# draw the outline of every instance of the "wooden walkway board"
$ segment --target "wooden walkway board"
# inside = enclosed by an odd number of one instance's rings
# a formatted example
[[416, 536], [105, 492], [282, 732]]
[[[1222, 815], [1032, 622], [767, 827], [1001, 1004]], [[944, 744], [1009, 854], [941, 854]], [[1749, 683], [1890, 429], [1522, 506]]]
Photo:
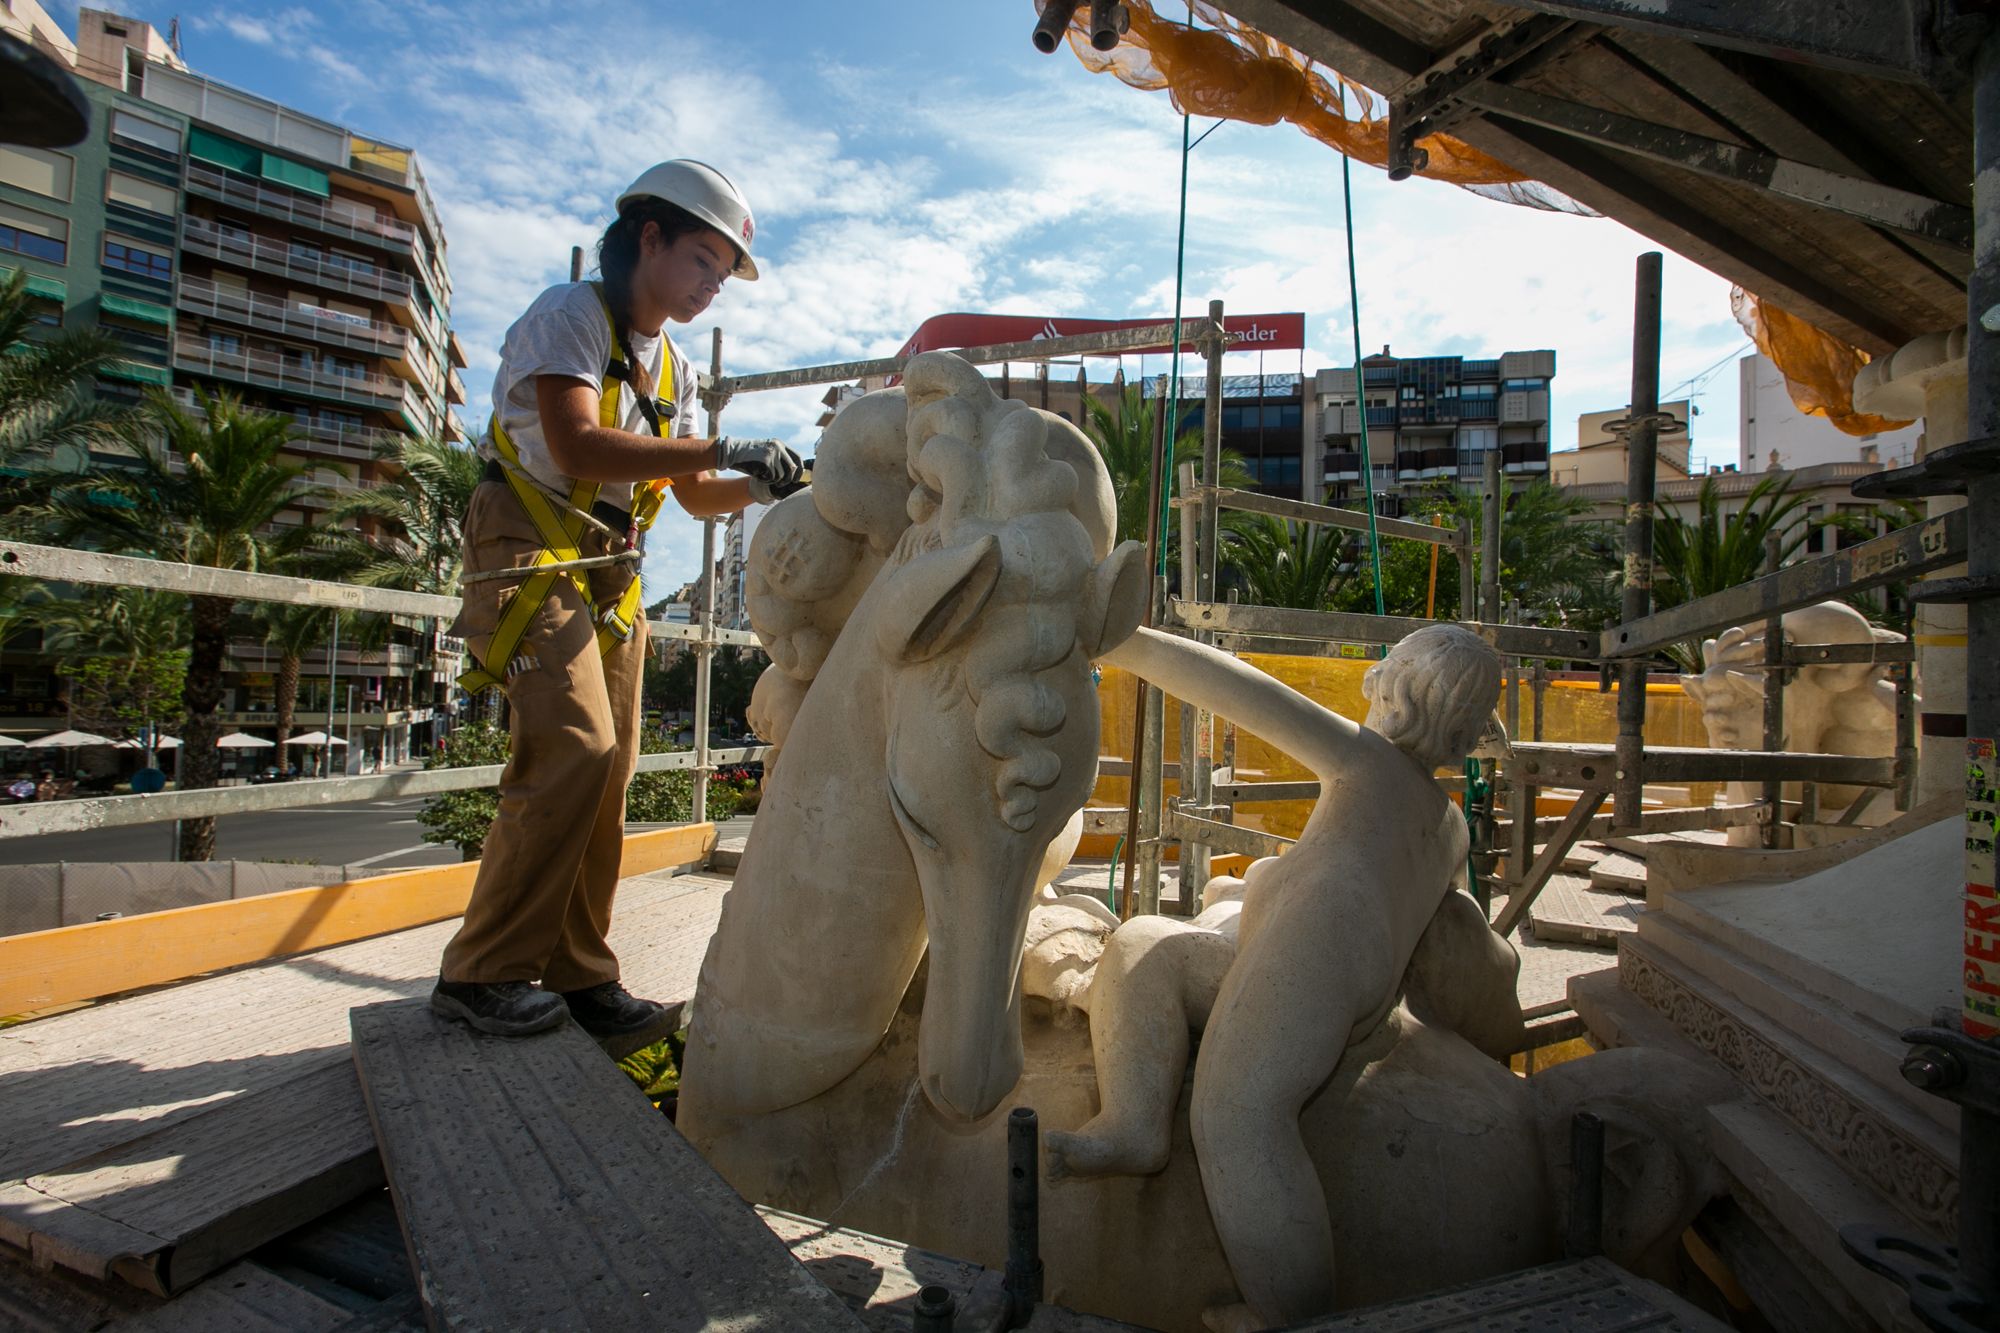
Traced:
[[1301, 1333], [1408, 1333], [1479, 1330], [1484, 1333], [1533, 1333], [1553, 1329], [1607, 1333], [1646, 1330], [1650, 1333], [1726, 1333], [1726, 1326], [1660, 1286], [1632, 1275], [1602, 1257], [1547, 1265], [1426, 1295], [1292, 1326]]
[[1575, 875], [1553, 874], [1538, 899], [1529, 907], [1529, 925], [1536, 939], [1544, 941], [1615, 945], [1618, 936], [1635, 932], [1644, 902], [1619, 895], [1591, 891], [1589, 881]]
[[[0, 1239], [49, 1262], [97, 1277], [111, 1276], [169, 1295], [383, 1180], [348, 1045], [348, 1010], [357, 1005], [426, 993], [455, 922], [445, 922], [146, 993], [0, 1032], [0, 1105], [6, 1106], [6, 1132], [0, 1135]], [[634, 992], [669, 1000], [689, 997], [728, 884], [727, 879], [659, 874], [625, 880], [612, 937]]]
[[368, 1005], [352, 1014], [354, 1057], [432, 1329], [652, 1330], [856, 1330], [860, 1323], [784, 1246], [580, 1029], [567, 1025], [526, 1040], [496, 1040], [439, 1019], [420, 1001]]

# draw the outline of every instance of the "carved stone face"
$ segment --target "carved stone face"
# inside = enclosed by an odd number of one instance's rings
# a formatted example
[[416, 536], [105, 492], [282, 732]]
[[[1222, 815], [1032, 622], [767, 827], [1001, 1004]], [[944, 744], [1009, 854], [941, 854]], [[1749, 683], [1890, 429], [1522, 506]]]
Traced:
[[[1894, 691], [1880, 666], [1865, 663], [1799, 667], [1784, 689], [1784, 749], [1801, 752], [1882, 755], [1893, 750]], [[1704, 671], [1680, 678], [1685, 689], [1701, 706], [1710, 744], [1721, 749], [1762, 749], [1765, 631], [1758, 627], [1733, 627], [1703, 645]], [[1903, 636], [1871, 627], [1862, 615], [1841, 603], [1826, 602], [1784, 615], [1782, 625], [1787, 642], [1794, 646], [1837, 645], [1901, 642]]]

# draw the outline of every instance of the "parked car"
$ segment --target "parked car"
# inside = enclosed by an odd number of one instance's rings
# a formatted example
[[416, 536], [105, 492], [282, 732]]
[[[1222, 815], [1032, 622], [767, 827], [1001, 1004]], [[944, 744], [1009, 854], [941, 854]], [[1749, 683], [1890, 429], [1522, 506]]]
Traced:
[[252, 785], [259, 785], [293, 780], [301, 776], [296, 766], [283, 768], [268, 765], [250, 779]]

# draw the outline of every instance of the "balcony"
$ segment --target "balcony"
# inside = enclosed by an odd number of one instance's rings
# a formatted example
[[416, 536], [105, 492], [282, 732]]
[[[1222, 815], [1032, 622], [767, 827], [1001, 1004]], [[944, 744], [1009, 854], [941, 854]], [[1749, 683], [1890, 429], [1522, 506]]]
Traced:
[[398, 326], [304, 304], [283, 302], [271, 297], [221, 286], [208, 279], [189, 276], [182, 279], [176, 302], [184, 312], [243, 326], [392, 358], [401, 353], [410, 335]]
[[341, 374], [308, 362], [254, 349], [222, 350], [200, 339], [182, 335], [174, 346], [175, 369], [258, 387], [282, 390], [380, 409], [394, 409], [401, 400], [401, 383], [387, 377], [371, 374]]
[[1502, 449], [1502, 471], [1509, 474], [1547, 474], [1549, 467], [1549, 445], [1545, 442], [1539, 443], [1525, 442], [1503, 444]]
[[259, 236], [224, 230], [204, 218], [186, 218], [182, 242], [184, 250], [229, 264], [373, 300], [408, 307], [411, 291], [411, 281], [398, 273], [358, 269], [331, 256], [291, 248]]
[[462, 379], [455, 368], [447, 370], [446, 397], [449, 403], [462, 406], [467, 402], [466, 390]]
[[1462, 396], [1459, 401], [1459, 418], [1463, 421], [1498, 421], [1498, 400], [1497, 395], [1488, 395]]
[[278, 219], [327, 234], [381, 247], [415, 258], [416, 229], [400, 220], [348, 214], [311, 197], [246, 181], [197, 161], [189, 161], [185, 183], [189, 193], [213, 199], [262, 216]]
[[[288, 447], [293, 452], [332, 456], [363, 461], [377, 459], [383, 450], [408, 439], [408, 433], [376, 427], [328, 423], [295, 414], [289, 417], [294, 437]], [[192, 390], [182, 387], [171, 390], [172, 399], [186, 412], [198, 412], [200, 408]]]
[[1324, 456], [1324, 480], [1329, 483], [1360, 481], [1361, 475], [1359, 451], [1333, 450]]

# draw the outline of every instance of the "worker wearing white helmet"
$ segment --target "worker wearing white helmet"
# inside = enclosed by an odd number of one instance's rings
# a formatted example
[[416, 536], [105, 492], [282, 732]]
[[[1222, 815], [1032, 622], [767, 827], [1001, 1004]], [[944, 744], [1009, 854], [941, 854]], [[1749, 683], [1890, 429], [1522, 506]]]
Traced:
[[703, 163], [678, 159], [651, 167], [621, 195], [598, 248], [600, 282], [561, 284], [542, 293], [506, 333], [492, 395], [493, 418], [479, 445], [488, 467], [465, 518], [464, 607], [456, 626], [477, 665], [459, 680], [469, 692], [500, 685], [510, 704], [513, 745], [464, 924], [446, 947], [432, 1006], [481, 1030], [507, 1036], [539, 1032], [573, 1018], [617, 1054], [664, 1036], [675, 1014], [625, 991], [606, 938], [621, 859], [626, 786], [635, 770], [646, 633], [637, 574], [643, 536], [668, 492], [689, 515], [716, 516], [781, 498], [802, 486], [800, 458], [777, 439], [707, 439], [696, 434], [694, 369], [665, 335], [665, 324], [698, 318], [730, 277], [755, 280], [754, 222], [748, 203], [727, 176]]

